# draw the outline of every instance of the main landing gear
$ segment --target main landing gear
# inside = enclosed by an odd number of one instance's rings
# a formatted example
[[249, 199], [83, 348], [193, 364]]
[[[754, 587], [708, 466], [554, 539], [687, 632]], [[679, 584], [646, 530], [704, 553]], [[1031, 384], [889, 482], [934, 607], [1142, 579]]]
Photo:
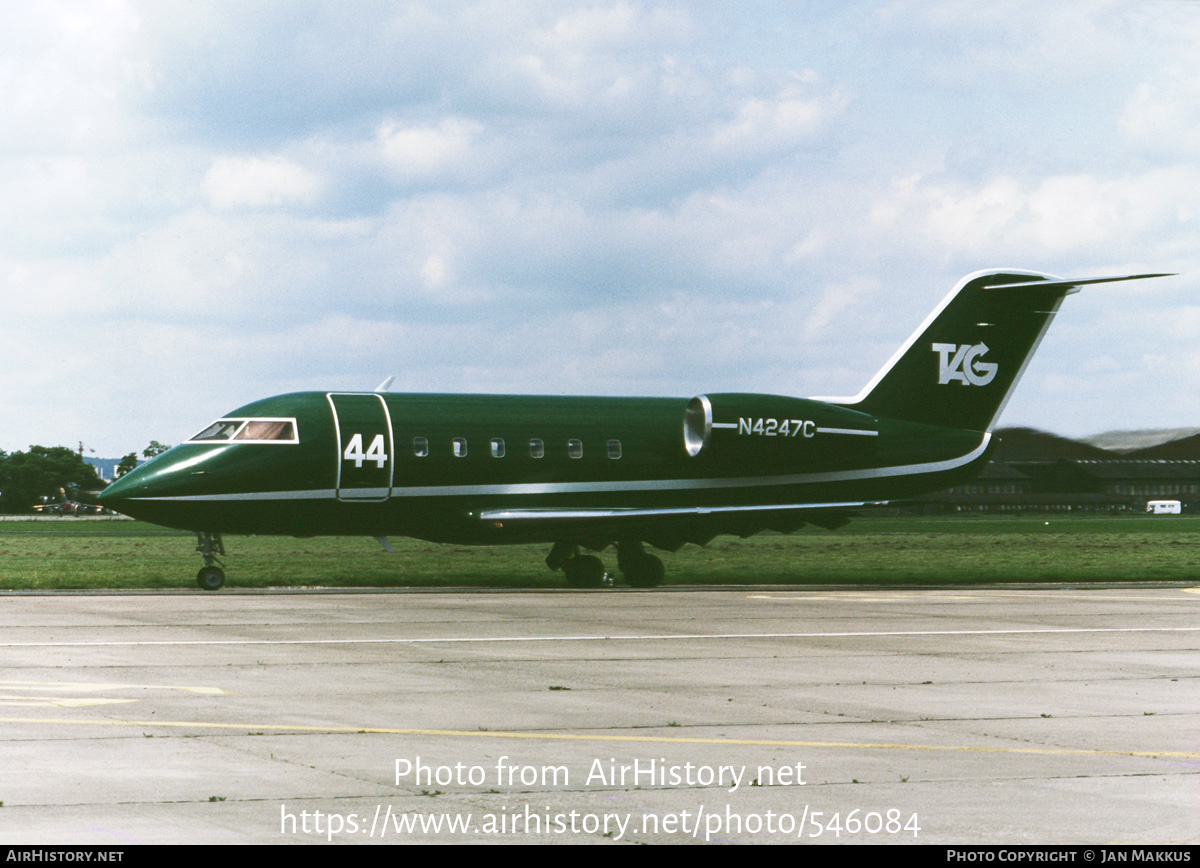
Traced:
[[221, 535], [207, 532], [197, 533], [198, 541], [196, 551], [202, 554], [205, 566], [200, 569], [197, 575], [197, 583], [200, 588], [207, 591], [215, 591], [220, 589], [225, 581], [225, 576], [216, 555], [225, 556], [225, 552]]
[[662, 582], [665, 572], [663, 562], [659, 558], [644, 552], [641, 542], [618, 543], [618, 567], [631, 587], [640, 588], [656, 587]]
[[[605, 570], [603, 563], [599, 557], [580, 554], [578, 544], [560, 542], [555, 544], [546, 559], [547, 566], [552, 570], [563, 569], [569, 588], [598, 588], [613, 584], [613, 579]], [[665, 570], [663, 563], [658, 557], [646, 553], [639, 541], [617, 543], [617, 557], [618, 567], [629, 586], [637, 588], [657, 587], [662, 581]]]
[[598, 588], [613, 582], [604, 568], [603, 562], [596, 556], [579, 554], [579, 545], [561, 542], [555, 544], [546, 559], [547, 566], [553, 570], [563, 569], [569, 587], [576, 588]]

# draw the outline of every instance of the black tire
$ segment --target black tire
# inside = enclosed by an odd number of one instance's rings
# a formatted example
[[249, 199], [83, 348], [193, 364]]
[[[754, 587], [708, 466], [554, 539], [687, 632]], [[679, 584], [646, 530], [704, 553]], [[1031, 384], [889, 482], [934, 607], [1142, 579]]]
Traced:
[[568, 585], [573, 588], [591, 589], [601, 587], [606, 574], [603, 563], [598, 557], [589, 555], [579, 555], [571, 558], [564, 562], [563, 569]]
[[637, 588], [648, 588], [657, 587], [663, 580], [665, 573], [665, 568], [662, 561], [656, 556], [642, 553], [629, 559], [623, 570], [624, 576], [629, 586]]
[[200, 569], [197, 575], [197, 581], [198, 585], [202, 590], [211, 591], [216, 591], [223, 587], [225, 580], [225, 576], [222, 570], [217, 567], [205, 567]]

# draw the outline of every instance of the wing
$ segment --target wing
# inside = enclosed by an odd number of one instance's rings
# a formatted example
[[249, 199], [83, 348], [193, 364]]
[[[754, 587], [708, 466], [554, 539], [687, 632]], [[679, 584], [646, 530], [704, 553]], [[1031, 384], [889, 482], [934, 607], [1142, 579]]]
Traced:
[[525, 531], [572, 541], [597, 549], [621, 539], [637, 540], [667, 551], [676, 551], [685, 543], [705, 544], [719, 534], [733, 534], [745, 537], [769, 530], [788, 534], [808, 523], [831, 530], [848, 523], [850, 509], [886, 505], [884, 501], [859, 501], [753, 506], [651, 508], [554, 508], [488, 509], [478, 513], [479, 520], [500, 525], [518, 525]]

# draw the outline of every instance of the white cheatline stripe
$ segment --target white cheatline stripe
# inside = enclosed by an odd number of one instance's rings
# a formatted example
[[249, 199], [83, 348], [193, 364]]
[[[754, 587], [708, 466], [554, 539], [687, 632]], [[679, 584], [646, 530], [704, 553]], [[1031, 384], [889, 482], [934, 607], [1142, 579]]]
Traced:
[[[851, 481], [936, 473], [957, 469], [983, 456], [990, 442], [991, 434], [985, 432], [978, 447], [966, 454], [952, 459], [915, 464], [770, 476], [749, 477], [603, 481], [561, 483], [526, 483], [471, 485], [448, 485], [392, 487], [390, 497], [462, 496], [467, 495], [516, 495], [718, 489], [766, 487]], [[129, 498], [138, 501], [246, 501], [337, 498], [337, 491], [326, 490], [310, 490]]]
[[875, 430], [835, 428], [817, 427], [815, 432], [820, 433], [846, 435], [873, 436], [878, 436], [879, 432]]
[[291, 645], [418, 644], [523, 643], [552, 642], [739, 640], [748, 639], [912, 637], [955, 636], [1021, 636], [1036, 635], [1200, 632], [1200, 626], [1184, 627], [1046, 628], [979, 630], [881, 631], [755, 633], [536, 636], [494, 637], [315, 639], [123, 640], [85, 641], [0, 642], [0, 647], [19, 648], [42, 647], [204, 646]]

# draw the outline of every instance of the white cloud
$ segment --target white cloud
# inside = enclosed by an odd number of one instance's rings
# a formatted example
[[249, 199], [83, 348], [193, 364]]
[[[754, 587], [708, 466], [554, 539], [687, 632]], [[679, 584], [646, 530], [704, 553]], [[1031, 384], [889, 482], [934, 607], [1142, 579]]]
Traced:
[[212, 205], [217, 209], [248, 208], [267, 208], [285, 205], [310, 203], [318, 196], [322, 185], [318, 177], [303, 167], [281, 156], [240, 158], [224, 157], [216, 159], [205, 175], [201, 187], [203, 193]]
[[781, 148], [794, 147], [817, 132], [840, 107], [838, 97], [806, 99], [795, 95], [786, 94], [775, 98], [752, 97], [742, 102], [734, 119], [718, 125], [712, 136], [713, 146], [717, 151], [750, 154]]
[[388, 168], [401, 177], [422, 179], [432, 177], [448, 169], [464, 166], [470, 157], [474, 141], [484, 129], [482, 125], [470, 120], [452, 117], [443, 119], [437, 126], [408, 126], [391, 121], [382, 124], [376, 134], [379, 151]]
[[427, 258], [420, 270], [421, 276], [429, 287], [434, 288], [441, 287], [446, 283], [448, 270], [445, 259], [441, 256], [435, 254]]
[[969, 85], [1000, 75], [1019, 85], [1078, 81], [1136, 56], [1130, 52], [1129, 32], [1145, 29], [1135, 5], [1110, 0], [1046, 3], [1035, 0], [997, 0], [982, 5], [971, 0], [943, 0], [933, 3], [916, 0], [895, 0], [874, 10], [873, 21], [878, 24], [883, 35], [894, 43], [903, 42], [926, 58], [928, 75], [943, 82]]
[[842, 313], [859, 302], [867, 293], [880, 290], [879, 281], [861, 278], [847, 283], [840, 283], [823, 289], [814, 306], [805, 314], [802, 334], [807, 339], [816, 339], [826, 335]]
[[636, 9], [628, 3], [622, 2], [607, 6], [596, 6], [567, 12], [555, 21], [552, 27], [540, 34], [543, 40], [559, 45], [569, 45], [577, 49], [589, 49], [627, 40], [637, 32], [635, 28], [640, 18]]
[[[560, 14], [551, 26], [536, 29], [530, 37], [533, 43], [558, 52], [569, 52], [578, 58], [649, 44], [678, 43], [687, 39], [691, 31], [690, 19], [683, 11], [662, 5], [654, 5], [649, 8], [621, 1], [607, 4], [592, 4]], [[560, 10], [561, 4], [551, 4], [550, 9]]]
[[131, 49], [141, 22], [134, 4], [120, 0], [105, 0], [84, 4], [60, 0], [33, 4], [4, 4], [0, 9], [0, 108], [6, 121], [0, 127], [0, 145], [10, 152], [34, 153], [65, 148], [94, 150], [120, 143], [132, 132], [123, 111], [131, 97], [152, 84], [143, 58]]
[[1200, 75], [1191, 68], [1172, 67], [1161, 75], [1139, 85], [1127, 102], [1120, 120], [1122, 132], [1147, 150], [1193, 154], [1200, 145]]
[[662, 4], [646, 5], [621, 2], [604, 4], [548, 4], [540, 8], [550, 15], [534, 15], [526, 32], [517, 34], [513, 44], [495, 52], [482, 66], [488, 73], [487, 87], [502, 101], [519, 107], [524, 113], [536, 108], [555, 117], [567, 112], [578, 121], [611, 128], [655, 128], [658, 124], [657, 111], [665, 108], [661, 98], [671, 93], [681, 95], [687, 78], [676, 63], [675, 50], [687, 47], [695, 32], [687, 13]]
[[889, 196], [875, 202], [871, 212], [874, 221], [889, 230], [913, 234], [925, 243], [976, 255], [993, 255], [1006, 250], [1028, 255], [1105, 252], [1107, 258], [1117, 251], [1141, 248], [1147, 256], [1156, 252], [1145, 245], [1152, 242], [1159, 250], [1171, 250], [1173, 238], [1192, 231], [1189, 224], [1200, 209], [1200, 169], [1166, 168], [1131, 176], [1105, 178], [1089, 174], [1048, 177], [1028, 183], [1002, 175], [975, 186], [910, 177], [896, 182]]

